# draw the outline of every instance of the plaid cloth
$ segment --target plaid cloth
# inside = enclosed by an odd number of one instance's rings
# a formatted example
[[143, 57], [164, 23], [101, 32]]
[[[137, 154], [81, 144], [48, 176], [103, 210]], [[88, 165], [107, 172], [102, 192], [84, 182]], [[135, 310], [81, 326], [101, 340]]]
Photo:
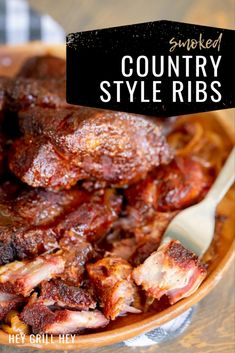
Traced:
[[33, 40], [41, 40], [45, 42], [54, 43], [65, 43], [65, 35], [64, 31], [60, 25], [56, 22], [49, 16], [45, 14], [40, 15], [35, 11], [31, 9], [26, 1], [22, 0], [0, 0], [0, 43], [15, 44], [19, 44], [27, 42]]
[[[29, 7], [28, 3], [24, 0], [0, 0], [0, 43], [17, 44], [24, 43], [31, 40], [39, 40], [52, 43], [65, 43], [65, 34], [61, 26], [54, 21], [51, 17], [45, 14], [39, 14]], [[190, 309], [175, 319], [151, 331], [121, 343], [118, 345], [138, 347], [139, 346], [149, 346], [175, 338], [187, 328], [191, 321], [191, 319], [194, 309], [190, 307]]]

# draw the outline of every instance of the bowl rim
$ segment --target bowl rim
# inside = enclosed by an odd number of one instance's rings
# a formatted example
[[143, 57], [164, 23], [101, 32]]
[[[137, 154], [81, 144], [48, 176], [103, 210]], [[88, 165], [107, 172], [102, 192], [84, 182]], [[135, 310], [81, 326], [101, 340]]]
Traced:
[[[81, 348], [94, 348], [114, 344], [134, 337], [149, 331], [175, 318], [205, 297], [218, 283], [234, 260], [235, 250], [235, 239], [234, 239], [224, 255], [214, 269], [209, 274], [195, 293], [187, 298], [182, 300], [170, 307], [158, 313], [152, 315], [138, 322], [131, 323], [118, 328], [115, 328], [107, 331], [77, 336], [74, 343], [59, 343], [57, 337], [54, 337], [54, 342], [46, 344], [44, 343], [31, 343], [27, 335], [25, 342], [20, 344], [15, 344], [9, 343], [8, 334], [0, 330], [0, 344], [7, 345], [13, 347], [19, 347], [49, 350], [78, 350]], [[15, 52], [19, 53], [26, 48], [31, 54], [39, 49], [43, 51], [51, 53], [63, 57], [65, 52], [65, 45], [50, 45], [37, 42], [18, 46], [0, 46], [0, 50], [3, 49], [5, 53]], [[223, 116], [227, 115], [225, 111], [216, 111], [198, 114], [203, 115], [214, 115], [217, 120], [230, 139], [233, 145], [235, 141], [234, 130], [231, 126]]]

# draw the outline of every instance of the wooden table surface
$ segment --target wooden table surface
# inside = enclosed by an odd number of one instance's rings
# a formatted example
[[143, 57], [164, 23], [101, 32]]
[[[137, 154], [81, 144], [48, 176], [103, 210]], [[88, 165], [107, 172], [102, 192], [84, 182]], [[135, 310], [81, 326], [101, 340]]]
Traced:
[[[31, 5], [36, 9], [50, 14], [62, 25], [67, 33], [71, 32], [147, 21], [165, 19], [229, 28], [234, 29], [234, 20], [235, 0], [179, 0], [175, 1], [171, 0], [30, 0]], [[193, 353], [235, 353], [235, 298], [234, 285], [235, 269], [233, 265], [229, 270], [216, 288], [205, 298], [197, 306], [192, 322], [184, 334], [172, 341], [146, 348], [131, 348], [116, 346], [79, 351], [81, 353], [153, 353], [157, 352], [166, 353], [184, 353], [188, 352]], [[16, 349], [2, 346], [0, 349], [0, 353], [25, 353], [27, 349]], [[27, 350], [27, 352], [39, 352], [34, 350]]]

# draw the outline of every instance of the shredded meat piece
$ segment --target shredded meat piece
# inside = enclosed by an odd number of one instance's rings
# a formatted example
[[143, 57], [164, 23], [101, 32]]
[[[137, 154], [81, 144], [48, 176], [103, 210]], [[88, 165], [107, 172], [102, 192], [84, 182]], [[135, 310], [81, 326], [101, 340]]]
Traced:
[[128, 216], [122, 219], [120, 223], [122, 229], [128, 233], [134, 234], [137, 244], [145, 242], [149, 240], [152, 240], [159, 244], [162, 236], [171, 220], [172, 220], [178, 212], [159, 212], [150, 210], [143, 214], [133, 207], [128, 209]]
[[[35, 108], [21, 113], [20, 126], [26, 137], [22, 140], [16, 142], [10, 160], [10, 168], [17, 176], [29, 185], [56, 188], [61, 186], [68, 187], [74, 184], [75, 180], [93, 179], [110, 184], [123, 185], [130, 184], [141, 179], [151, 170], [158, 165], [168, 163], [172, 157], [170, 149], [160, 128], [155, 121], [145, 117], [124, 113], [106, 111], [81, 107], [74, 109], [43, 109]], [[65, 167], [61, 166], [62, 160], [66, 163], [68, 159], [70, 169], [66, 168], [67, 179], [60, 184], [58, 179], [62, 176], [57, 177], [57, 184], [55, 180], [56, 163], [59, 165], [58, 170]], [[48, 170], [54, 172], [49, 176], [39, 168], [39, 175], [35, 175], [38, 163], [40, 150], [40, 160], [46, 160]], [[26, 170], [21, 171], [22, 160], [23, 156], [30, 175], [26, 176]], [[44, 136], [35, 138], [34, 134]], [[51, 175], [55, 178], [50, 180]]]
[[127, 260], [134, 266], [141, 264], [152, 252], [157, 250], [160, 244], [163, 235], [168, 225], [173, 218], [177, 212], [151, 212], [147, 215], [141, 219], [141, 217], [138, 217], [138, 212], [133, 208], [132, 210], [133, 212], [129, 214], [129, 218], [123, 218], [119, 223], [119, 227], [127, 232], [133, 235], [129, 238], [125, 238], [118, 240], [111, 241], [111, 248], [109, 247], [108, 254], [114, 255], [122, 258]]
[[49, 306], [59, 307], [68, 309], [85, 310], [94, 309], [96, 306], [96, 302], [89, 292], [84, 289], [77, 287], [68, 285], [61, 280], [57, 279], [58, 280], [52, 280], [48, 282], [43, 282], [41, 285], [41, 291], [39, 299], [42, 301], [44, 305]]
[[88, 264], [87, 267], [88, 274], [91, 281], [95, 286], [101, 306], [103, 307], [103, 311], [106, 317], [114, 320], [117, 316], [122, 315], [128, 312], [139, 313], [140, 310], [132, 306], [133, 303], [137, 294], [136, 289], [130, 278], [132, 268], [130, 264], [122, 258], [114, 257], [106, 257], [93, 264]]
[[81, 284], [84, 278], [85, 266], [86, 262], [91, 259], [95, 257], [95, 252], [91, 244], [85, 241], [80, 237], [73, 234], [66, 234], [60, 241], [60, 247], [62, 250], [62, 255], [65, 262], [65, 269], [60, 276], [65, 282], [77, 286]]
[[157, 250], [160, 244], [160, 240], [157, 240], [153, 238], [146, 239], [146, 238], [139, 242], [139, 243], [129, 260], [130, 262], [133, 266], [137, 266], [143, 263], [153, 252]]
[[118, 195], [112, 189], [100, 190], [98, 194], [93, 194], [83, 190], [73, 189], [56, 193], [39, 189], [29, 190], [25, 190], [11, 197], [6, 193], [5, 188], [2, 189], [3, 205], [0, 204], [0, 219], [0, 263], [5, 264], [17, 259], [25, 259], [37, 256], [45, 252], [61, 248], [65, 264], [65, 270], [63, 273], [62, 278], [70, 283], [78, 285], [83, 280], [83, 276], [85, 269], [85, 264], [95, 253], [90, 242], [95, 242], [105, 236], [117, 219], [121, 208], [122, 198]]
[[4, 292], [4, 291], [9, 293], [20, 294], [27, 296], [30, 294], [33, 289], [43, 281], [51, 279], [54, 276], [63, 272], [64, 268], [64, 261], [61, 256], [57, 255], [47, 255], [43, 256], [40, 256], [33, 260], [29, 261], [16, 261], [9, 264], [5, 265], [0, 268], [0, 290]]
[[0, 291], [0, 320], [3, 320], [8, 313], [9, 312], [14, 309], [16, 309], [20, 306], [25, 302], [25, 298], [23, 296], [19, 295], [17, 295]]
[[144, 263], [133, 270], [132, 276], [137, 285], [141, 285], [146, 292], [148, 296], [159, 299], [164, 295], [167, 295], [171, 304], [175, 303], [183, 298], [188, 296], [195, 292], [205, 277], [206, 275], [206, 270], [204, 266], [196, 255], [182, 246], [180, 242], [172, 240], [172, 241], [162, 245], [159, 249], [147, 258]]
[[137, 246], [136, 241], [136, 240], [133, 236], [132, 238], [128, 238], [124, 239], [116, 240], [111, 243], [111, 248], [109, 252], [108, 250], [108, 254], [111, 254], [112, 256], [121, 257], [121, 258], [129, 261], [129, 260], [131, 257], [135, 252]]
[[20, 69], [17, 75], [17, 77], [33, 78], [38, 79], [60, 79], [66, 75], [66, 63], [64, 59], [50, 55], [45, 55], [43, 56], [37, 56], [31, 57], [27, 60], [25, 62]]
[[109, 322], [101, 312], [97, 310], [91, 311], [78, 311], [62, 310], [58, 310], [54, 312], [45, 306], [40, 300], [36, 300], [33, 298], [24, 308], [21, 314], [21, 318], [24, 322], [32, 327], [33, 333], [38, 333], [40, 334], [45, 333], [57, 335], [59, 334], [74, 333], [78, 333], [86, 329], [94, 329], [106, 326]]
[[121, 209], [122, 197], [116, 194], [113, 189], [105, 189], [101, 195], [95, 195], [90, 194], [90, 198], [85, 202], [80, 205], [76, 210], [68, 214], [66, 218], [58, 224], [55, 231], [59, 234], [64, 234], [65, 231], [71, 231], [75, 234], [79, 236], [85, 237], [89, 242], [93, 242], [99, 239], [103, 236], [107, 234], [110, 229], [112, 225], [117, 219], [119, 213]]

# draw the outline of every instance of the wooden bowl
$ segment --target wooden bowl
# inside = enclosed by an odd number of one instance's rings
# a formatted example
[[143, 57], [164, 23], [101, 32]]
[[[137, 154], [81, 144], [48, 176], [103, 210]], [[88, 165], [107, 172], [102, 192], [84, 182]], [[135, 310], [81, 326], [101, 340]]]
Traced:
[[[227, 217], [220, 235], [220, 239], [219, 246], [215, 247], [213, 260], [208, 269], [208, 276], [197, 291], [191, 296], [160, 312], [151, 312], [135, 315], [134, 314], [119, 318], [110, 324], [104, 329], [98, 332], [76, 336], [75, 343], [60, 343], [57, 337], [53, 337], [53, 342], [47, 343], [34, 343], [30, 341], [30, 337], [26, 337], [25, 343], [14, 344], [14, 346], [25, 347], [30, 347], [47, 350], [78, 350], [81, 348], [87, 348], [96, 347], [113, 344], [133, 337], [153, 329], [173, 319], [201, 300], [204, 297], [215, 287], [233, 260], [234, 255], [235, 233], [235, 215], [233, 210], [235, 199], [234, 187], [227, 194], [218, 207], [219, 213]], [[60, 45], [52, 46], [36, 42], [34, 43], [16, 47], [4, 46], [0, 47], [0, 75], [14, 75], [17, 71], [24, 60], [28, 57], [34, 55], [41, 55], [49, 53], [63, 57], [65, 56], [65, 47]], [[231, 110], [218, 112], [199, 114], [200, 118], [214, 125], [217, 130], [224, 136], [225, 144], [234, 145], [234, 121]], [[8, 336], [9, 335], [0, 330], [0, 344], [9, 345]]]

